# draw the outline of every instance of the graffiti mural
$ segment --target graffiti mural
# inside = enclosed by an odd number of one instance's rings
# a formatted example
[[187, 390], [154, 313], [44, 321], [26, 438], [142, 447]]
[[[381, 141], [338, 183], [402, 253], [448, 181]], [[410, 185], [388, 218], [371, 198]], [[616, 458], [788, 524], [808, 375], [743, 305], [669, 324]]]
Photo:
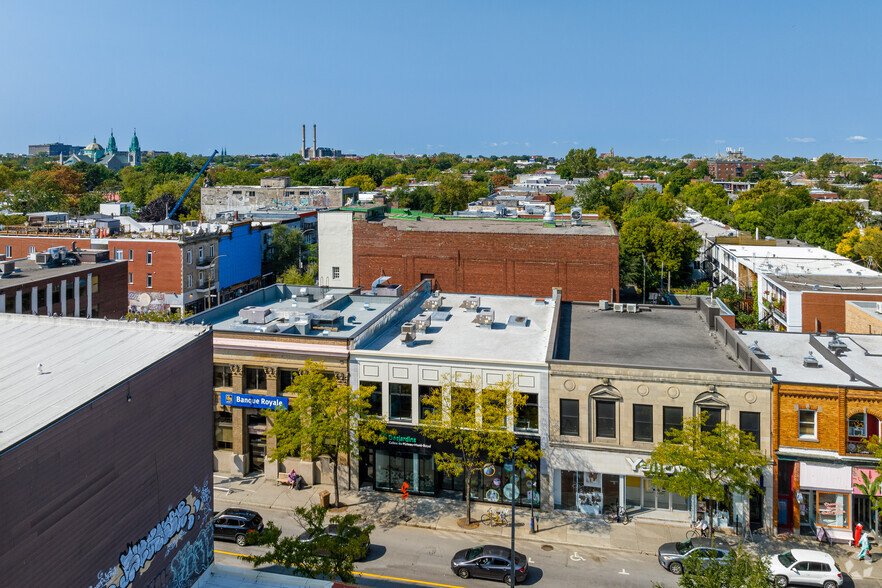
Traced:
[[211, 481], [207, 477], [202, 486], [194, 486], [193, 491], [176, 505], [169, 508], [169, 513], [139, 540], [130, 544], [120, 555], [118, 565], [98, 574], [97, 582], [89, 588], [126, 588], [131, 585], [139, 573], [143, 576], [159, 553], [167, 563], [169, 555], [176, 551], [171, 563], [161, 570], [153, 570], [154, 581], [150, 585], [187, 588], [213, 561], [211, 514]]

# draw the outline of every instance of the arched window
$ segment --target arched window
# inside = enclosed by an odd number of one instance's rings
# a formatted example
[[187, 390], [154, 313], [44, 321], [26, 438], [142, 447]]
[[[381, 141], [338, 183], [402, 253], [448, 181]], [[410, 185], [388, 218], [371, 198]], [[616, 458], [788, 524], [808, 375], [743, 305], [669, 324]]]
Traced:
[[848, 430], [847, 453], [870, 453], [864, 442], [871, 437], [880, 434], [880, 421], [876, 416], [869, 414], [865, 410], [863, 411], [854, 413], [848, 417], [847, 426]]
[[589, 394], [593, 416], [593, 439], [609, 439], [614, 440], [618, 438], [618, 412], [622, 399], [622, 395], [615, 387], [606, 384], [595, 387]]

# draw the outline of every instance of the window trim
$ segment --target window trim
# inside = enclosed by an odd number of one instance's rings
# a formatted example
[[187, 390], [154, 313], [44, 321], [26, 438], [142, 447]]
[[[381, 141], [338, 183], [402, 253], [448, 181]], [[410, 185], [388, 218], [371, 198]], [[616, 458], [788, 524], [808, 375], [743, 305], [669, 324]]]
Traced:
[[147, 286], [145, 286], [149, 289], [153, 289], [153, 274], [151, 273], [147, 273], [146, 276]]
[[[618, 414], [617, 413], [618, 406], [615, 400], [607, 398], [592, 398], [594, 404], [593, 408], [594, 416], [593, 422], [594, 428], [593, 435], [595, 439], [601, 439], [614, 440], [618, 439], [619, 430], [617, 419]], [[598, 403], [604, 403], [604, 406], [611, 405], [613, 413], [612, 417], [613, 435], [601, 435], [600, 432], [599, 419], [601, 418], [599, 409], [598, 408]], [[609, 419], [605, 415], [604, 419]]]
[[[579, 399], [563, 398], [559, 398], [559, 436], [576, 437], [581, 436], [581, 432], [580, 403]], [[565, 432], [564, 425], [564, 402], [569, 403], [573, 403], [568, 406], [575, 406], [575, 410], [572, 414], [568, 412], [566, 418], [570, 422], [575, 421], [575, 432]], [[567, 428], [566, 431], [570, 431], [573, 429]]]
[[[635, 442], [645, 443], [646, 442], [650, 443], [654, 442], [654, 407], [650, 404], [636, 404], [632, 404], [632, 441]], [[649, 409], [648, 432], [649, 432], [648, 439], [644, 438], [638, 438], [638, 429], [637, 425], [638, 421], [637, 416], [637, 412], [638, 408], [643, 409]], [[647, 421], [639, 421], [645, 425]]]
[[[817, 431], [817, 421], [818, 411], [811, 409], [799, 409], [797, 424], [798, 426], [798, 438], [802, 440], [818, 440]], [[803, 423], [802, 417], [803, 413], [812, 413], [813, 417], [813, 433], [810, 435], [804, 435], [801, 431]]]
[[146, 256], [147, 262], [146, 260], [146, 265], [153, 265], [153, 251], [151, 250], [147, 250], [146, 252]]

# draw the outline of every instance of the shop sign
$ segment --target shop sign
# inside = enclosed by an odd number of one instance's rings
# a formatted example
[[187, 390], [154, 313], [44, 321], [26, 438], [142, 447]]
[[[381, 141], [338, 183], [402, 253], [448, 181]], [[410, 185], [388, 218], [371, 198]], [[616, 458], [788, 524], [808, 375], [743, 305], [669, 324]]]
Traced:
[[[649, 472], [649, 465], [645, 459], [641, 458], [634, 459], [630, 457], [625, 457], [626, 460], [634, 473], [645, 473]], [[678, 466], [667, 466], [663, 469], [665, 473], [673, 473], [679, 469], [682, 469]]]
[[228, 393], [225, 392], [221, 394], [221, 404], [225, 406], [265, 409], [288, 408], [289, 402], [288, 398], [282, 397]]
[[409, 435], [389, 435], [387, 438], [387, 444], [390, 446], [410, 448], [432, 449], [431, 445], [427, 443], [425, 439], [421, 439], [415, 436]]

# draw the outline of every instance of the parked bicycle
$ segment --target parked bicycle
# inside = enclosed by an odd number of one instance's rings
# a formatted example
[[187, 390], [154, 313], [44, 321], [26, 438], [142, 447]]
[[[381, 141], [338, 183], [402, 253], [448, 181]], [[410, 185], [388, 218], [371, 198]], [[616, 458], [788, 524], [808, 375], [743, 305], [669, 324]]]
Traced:
[[630, 518], [625, 507], [619, 505], [616, 510], [609, 506], [604, 508], [604, 519], [607, 523], [611, 524], [615, 522], [621, 523], [626, 525], [630, 522]]
[[491, 508], [481, 518], [481, 522], [493, 526], [508, 525], [507, 512], [503, 510], [495, 511]]
[[706, 521], [702, 520], [697, 521], [693, 520], [690, 524], [690, 530], [686, 534], [687, 539], [699, 537], [706, 538], [710, 538], [710, 533], [708, 525]]

